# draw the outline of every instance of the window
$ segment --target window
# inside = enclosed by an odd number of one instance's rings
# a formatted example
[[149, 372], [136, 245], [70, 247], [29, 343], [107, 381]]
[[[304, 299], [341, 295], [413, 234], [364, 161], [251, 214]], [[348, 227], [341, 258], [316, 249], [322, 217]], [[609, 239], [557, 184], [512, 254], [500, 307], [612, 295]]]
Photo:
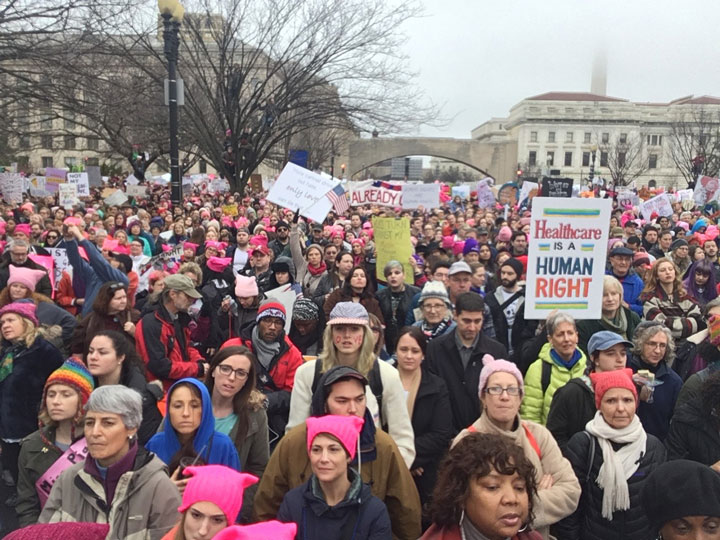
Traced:
[[26, 149], [30, 148], [30, 137], [26, 135], [22, 135], [24, 136], [21, 136], [19, 142], [20, 148], [25, 149]]
[[99, 139], [94, 137], [88, 137], [86, 142], [88, 150], [92, 150], [97, 151], [99, 148]]
[[75, 115], [72, 113], [67, 112], [66, 114], [65, 112], [64, 124], [64, 128], [67, 130], [74, 130], [76, 126], [74, 121]]
[[554, 143], [555, 141], [555, 132], [552, 132], [552, 131], [548, 133], [548, 142], [550, 143]]
[[650, 154], [649, 157], [649, 163], [648, 168], [653, 169], [657, 168], [657, 161], [658, 157], [657, 154]]
[[573, 132], [566, 132], [566, 140], [565, 138], [566, 143], [572, 143], [573, 141], [574, 136]]
[[46, 169], [47, 168], [51, 168], [54, 166], [53, 161], [53, 157], [51, 156], [44, 156], [40, 159], [42, 159], [42, 168]]
[[583, 152], [582, 155], [582, 166], [587, 168], [590, 164], [590, 159], [591, 155], [590, 152]]
[[584, 144], [590, 144], [591, 142], [591, 133], [589, 132], [585, 132], [584, 135]]
[[627, 144], [627, 133], [621, 133], [619, 137], [619, 143], [622, 144]]
[[45, 149], [52, 149], [53, 147], [53, 136], [51, 135], [42, 135], [41, 138], [41, 147]]
[[43, 113], [42, 117], [41, 118], [41, 129], [46, 130], [51, 130], [52, 128], [52, 117], [51, 113]]
[[605, 132], [606, 133], [602, 133], [601, 139], [603, 144], [605, 144], [609, 143], [609, 133]]
[[207, 172], [207, 162], [203, 159], [202, 158], [199, 162], [199, 170], [200, 174], [206, 174]]
[[68, 150], [74, 150], [76, 147], [76, 139], [74, 136], [70, 135], [65, 135], [64, 138], [64, 148]]
[[77, 161], [75, 157], [65, 157], [64, 162], [65, 167], [70, 168], [74, 167], [76, 165], [76, 161]]
[[564, 166], [568, 167], [572, 166], [572, 152], [565, 152], [564, 159]]
[[657, 146], [662, 144], [662, 136], [660, 135], [648, 135], [647, 138], [647, 144], [651, 146]]
[[537, 131], [532, 131], [530, 134], [530, 142], [534, 142], [533, 143], [537, 142]]
[[528, 163], [530, 167], [532, 167], [536, 166], [537, 160], [537, 155], [536, 151], [531, 151], [529, 152], [529, 156]]
[[553, 166], [554, 166], [554, 152], [550, 151], [547, 153], [546, 163], [548, 167]]
[[600, 166], [605, 167], [609, 166], [608, 165], [608, 152], [603, 151], [600, 155]]
[[617, 161], [618, 167], [625, 167], [626, 161], [626, 152], [618, 152], [618, 157]]
[[99, 159], [97, 158], [87, 158], [86, 161], [86, 166], [99, 166]]

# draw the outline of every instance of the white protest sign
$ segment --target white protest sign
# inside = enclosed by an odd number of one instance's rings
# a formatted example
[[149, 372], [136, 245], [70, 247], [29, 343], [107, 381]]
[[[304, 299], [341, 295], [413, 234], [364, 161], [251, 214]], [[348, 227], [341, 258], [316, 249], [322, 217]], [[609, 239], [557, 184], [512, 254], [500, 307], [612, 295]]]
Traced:
[[217, 178], [213, 178], [210, 183], [210, 191], [214, 193], [223, 193], [229, 191], [229, 184], [226, 179]]
[[45, 248], [54, 259], [55, 283], [59, 283], [62, 277], [62, 272], [68, 270], [72, 271], [72, 269], [68, 258], [66, 249], [62, 248], [46, 248]]
[[717, 200], [720, 195], [720, 179], [702, 175], [697, 178], [693, 196], [693, 199], [698, 206], [704, 206], [714, 200]]
[[89, 184], [89, 180], [87, 172], [81, 172], [79, 173], [68, 173], [66, 178], [68, 183], [77, 185], [77, 190], [78, 196], [84, 197], [85, 196], [90, 196]]
[[308, 208], [305, 209], [300, 213], [304, 216], [316, 222], [322, 223], [332, 209], [333, 211], [333, 205], [331, 200], [327, 197], [323, 197], [314, 204]]
[[66, 183], [64, 184], [59, 184], [58, 188], [59, 198], [59, 205], [64, 208], [71, 208], [78, 203], [78, 186], [75, 184]]
[[45, 188], [45, 177], [41, 176], [31, 178], [29, 191], [31, 196], [40, 198], [48, 196], [48, 193]]
[[692, 189], [686, 189], [682, 190], [678, 190], [675, 195], [676, 195], [677, 200], [680, 202], [687, 200], [692, 200], [693, 198], [693, 194], [694, 194]]
[[139, 184], [139, 179], [134, 176], [134, 174], [130, 174], [126, 179], [126, 185], [128, 186], [135, 185]]
[[522, 203], [524, 201], [529, 198], [534, 190], [537, 195], [538, 187], [539, 187], [537, 183], [530, 182], [528, 181], [524, 181], [521, 187], [520, 193], [518, 197], [518, 203]]
[[318, 174], [292, 163], [288, 162], [268, 194], [267, 199], [273, 203], [293, 211], [300, 209], [300, 214], [316, 221], [323, 221], [326, 216], [318, 220], [317, 215], [313, 216], [307, 215], [307, 211], [322, 199], [337, 183], [330, 179], [326, 179]]
[[404, 184], [402, 187], [402, 209], [415, 209], [421, 207], [425, 209], [430, 209], [439, 207], [440, 188], [440, 184]]
[[486, 208], [494, 206], [496, 199], [489, 182], [486, 178], [478, 182], [477, 193], [477, 203], [479, 208]]
[[128, 201], [128, 199], [125, 193], [118, 189], [104, 199], [105, 203], [110, 206], [120, 206]]
[[0, 173], [0, 191], [4, 200], [8, 203], [12, 203], [21, 204], [23, 201], [23, 178], [21, 175], [13, 173]]
[[554, 309], [570, 314], [576, 319], [599, 319], [602, 313], [603, 279], [605, 272], [606, 255], [609, 233], [608, 226], [612, 204], [611, 199], [553, 198], [535, 197], [533, 201], [530, 228], [524, 316], [528, 319], [544, 319]]
[[400, 185], [395, 185], [384, 182], [377, 182], [370, 180], [363, 182], [353, 182], [350, 192], [350, 206], [360, 206], [368, 204], [381, 206], [402, 207], [402, 190]]
[[142, 185], [126, 185], [126, 195], [136, 197], [145, 197], [147, 194], [147, 187]]
[[455, 185], [457, 186], [452, 186], [451, 190], [451, 194], [453, 198], [456, 196], [460, 196], [462, 200], [466, 200], [470, 198], [470, 185]]
[[618, 204], [623, 207], [628, 206], [639, 206], [639, 196], [632, 191], [623, 191], [618, 194], [617, 197]]
[[651, 218], [652, 214], [656, 212], [660, 216], [672, 216], [673, 212], [672, 205], [667, 193], [663, 193], [642, 203], [640, 207], [643, 218], [648, 222]]
[[284, 306], [286, 311], [285, 333], [289, 333], [292, 322], [292, 314], [295, 300], [297, 299], [297, 294], [291, 289], [289, 289], [288, 285], [283, 285], [279, 287], [265, 292], [265, 296], [278, 302]]

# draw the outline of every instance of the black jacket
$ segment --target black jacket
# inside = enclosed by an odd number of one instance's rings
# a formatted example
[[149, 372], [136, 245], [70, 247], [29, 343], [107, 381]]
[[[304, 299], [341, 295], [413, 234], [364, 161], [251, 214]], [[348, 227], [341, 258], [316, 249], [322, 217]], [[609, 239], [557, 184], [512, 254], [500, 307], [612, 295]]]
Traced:
[[700, 397], [698, 396], [679, 406], [671, 420], [669, 432], [665, 441], [669, 459], [686, 459], [699, 462], [710, 466], [720, 460], [720, 431], [717, 420], [703, 410]]
[[449, 393], [452, 416], [453, 436], [471, 424], [480, 416], [481, 408], [478, 393], [479, 376], [483, 366], [482, 357], [487, 354], [499, 359], [507, 358], [507, 351], [504, 345], [485, 335], [482, 331], [465, 370], [456, 343], [456, 337], [457, 328], [431, 341], [428, 346], [423, 368], [443, 379], [447, 386]]
[[554, 394], [548, 415], [546, 426], [553, 436], [564, 454], [566, 445], [575, 433], [584, 431], [588, 421], [592, 420], [596, 412], [595, 398], [593, 389], [589, 385], [589, 379], [583, 377], [571, 379], [566, 385], [559, 388]]
[[10, 260], [0, 263], [0, 290], [6, 288], [9, 277], [9, 265], [12, 264], [18, 267], [44, 271], [46, 274], [40, 279], [35, 288], [35, 292], [42, 294], [52, 299], [53, 290], [46, 268], [28, 258], [21, 264], [12, 263]]
[[441, 378], [428, 372], [423, 372], [414, 405], [412, 419], [416, 457], [411, 469], [424, 468], [423, 474], [414, 478], [423, 505], [428, 501], [434, 487], [439, 463], [448, 449], [453, 436], [452, 426], [447, 422], [447, 412], [450, 408], [450, 400], [446, 384]]
[[399, 330], [403, 327], [406, 318], [407, 312], [411, 305], [413, 297], [420, 292], [420, 288], [406, 284], [404, 289], [401, 294], [399, 303], [394, 318], [392, 307], [392, 293], [391, 288], [387, 287], [377, 292], [376, 296], [378, 300], [386, 326], [385, 333], [385, 345], [389, 354], [393, 354], [395, 350]]
[[[583, 490], [577, 511], [561, 521], [553, 527], [552, 532], [559, 540], [605, 540], [612, 539], [635, 540], [655, 540], [656, 536], [652, 532], [647, 516], [641, 504], [641, 491], [647, 477], [655, 468], [666, 461], [666, 451], [662, 443], [653, 435], [647, 434], [646, 452], [642, 457], [638, 469], [628, 481], [630, 504], [629, 510], [614, 512], [612, 521], [606, 520], [602, 515], [602, 506], [603, 490], [597, 485], [597, 478], [603, 462], [603, 455], [599, 442], [584, 431], [574, 435], [567, 444], [565, 454], [572, 466]], [[589, 465], [592, 453], [591, 440], [595, 448], [591, 464]], [[621, 446], [617, 445], [616, 450]]]
[[526, 320], [524, 314], [525, 301], [524, 292], [519, 296], [518, 300], [520, 304], [515, 315], [512, 327], [512, 343], [508, 343], [508, 333], [509, 325], [504, 311], [500, 309], [505, 300], [504, 299], [501, 286], [492, 292], [485, 295], [485, 300], [492, 314], [494, 328], [496, 339], [501, 343], [509, 350], [513, 349], [513, 360], [519, 353], [520, 345], [524, 342], [534, 337], [538, 322], [533, 320]]
[[158, 400], [164, 398], [162, 386], [155, 384], [150, 385], [139, 367], [128, 366], [121, 375], [120, 384], [137, 391], [142, 397], [142, 419], [140, 427], [137, 434], [139, 444], [143, 446], [158, 430], [163, 418], [157, 406]]

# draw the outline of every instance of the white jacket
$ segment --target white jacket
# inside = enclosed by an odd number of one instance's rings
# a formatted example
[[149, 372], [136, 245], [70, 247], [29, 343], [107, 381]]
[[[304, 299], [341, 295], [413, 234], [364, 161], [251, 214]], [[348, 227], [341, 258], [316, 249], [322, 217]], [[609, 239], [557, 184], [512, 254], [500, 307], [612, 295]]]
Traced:
[[[414, 434], [407, 408], [405, 393], [397, 369], [384, 361], [378, 360], [383, 388], [383, 408], [382, 415], [387, 423], [389, 434], [396, 444], [406, 464], [409, 469], [415, 459]], [[296, 371], [290, 404], [289, 420], [286, 428], [286, 432], [297, 425], [302, 423], [310, 416], [312, 396], [312, 385], [315, 373], [315, 363], [319, 360], [314, 360], [303, 363]], [[376, 426], [380, 430], [378, 406], [377, 401], [370, 387], [366, 386], [366, 400], [367, 406], [373, 416]]]

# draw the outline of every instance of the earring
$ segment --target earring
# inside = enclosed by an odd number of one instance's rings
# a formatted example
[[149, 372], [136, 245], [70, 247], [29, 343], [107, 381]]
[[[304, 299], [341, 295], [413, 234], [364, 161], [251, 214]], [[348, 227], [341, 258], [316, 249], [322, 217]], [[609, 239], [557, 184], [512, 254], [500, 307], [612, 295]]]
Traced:
[[529, 524], [526, 523], [522, 528], [518, 530], [518, 534], [519, 533], [523, 532], [528, 529]]

